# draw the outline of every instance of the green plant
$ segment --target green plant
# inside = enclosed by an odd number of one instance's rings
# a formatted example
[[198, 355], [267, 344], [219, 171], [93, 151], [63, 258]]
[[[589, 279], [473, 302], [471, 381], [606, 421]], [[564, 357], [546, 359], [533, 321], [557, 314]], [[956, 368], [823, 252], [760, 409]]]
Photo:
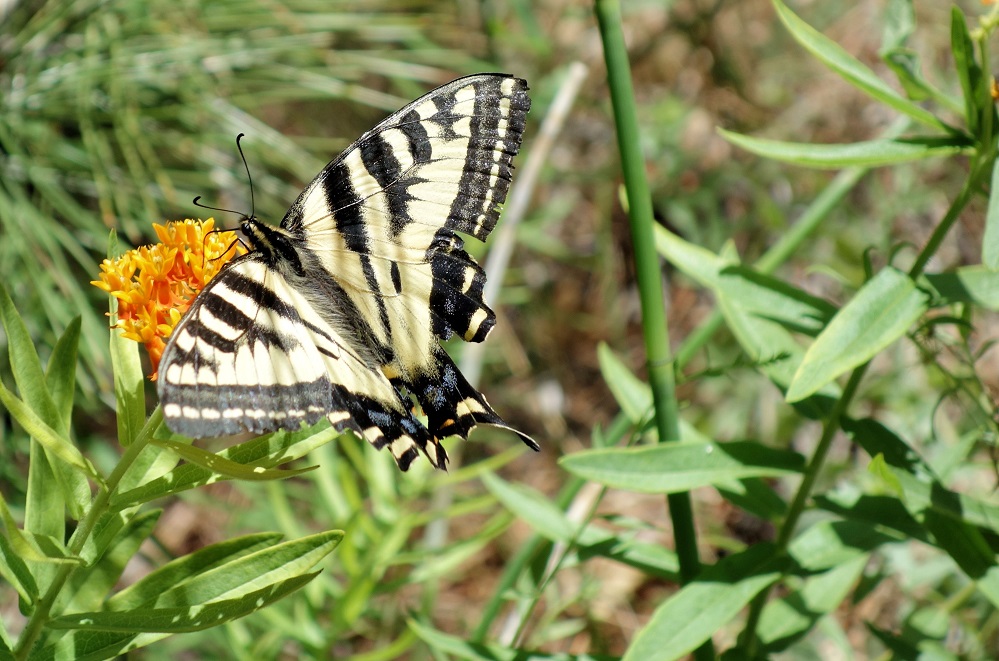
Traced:
[[[309, 583], [317, 575], [308, 571], [338, 545], [344, 533], [334, 530], [283, 543], [281, 534], [255, 534], [210, 545], [169, 562], [121, 591], [113, 591], [126, 565], [152, 533], [161, 510], [139, 510], [150, 501], [223, 478], [274, 480], [303, 472], [275, 469], [276, 465], [300, 456], [331, 434], [263, 437], [235, 446], [219, 456], [170, 439], [164, 432], [158, 408], [147, 420], [137, 344], [112, 333], [119, 434], [125, 452], [107, 476], [78, 451], [70, 436], [80, 322], [73, 322], [54, 348], [47, 369], [43, 369], [24, 325], [5, 289], [0, 287], [0, 316], [8, 341], [10, 362], [20, 397], [0, 384], [0, 402], [33, 438], [22, 529], [16, 523], [7, 504], [0, 500], [5, 533], [0, 539], [0, 573], [16, 589], [26, 622], [16, 642], [5, 629], [0, 632], [3, 653], [9, 658], [109, 658], [172, 634], [214, 627], [257, 610]], [[65, 517], [78, 523], [66, 542]]]
[[[808, 455], [789, 449], [785, 438], [719, 442], [680, 422], [680, 442], [649, 444], [673, 438], [661, 417], [674, 414], [659, 405], [657, 391], [637, 378], [607, 349], [600, 355], [604, 376], [623, 414], [608, 430], [594, 430], [593, 448], [564, 457], [560, 463], [573, 477], [554, 503], [523, 487], [490, 478], [486, 484], [507, 507], [531, 525], [536, 535], [507, 570], [502, 585], [513, 586], [544, 556], [549, 569], [537, 583], [540, 592], [564, 566], [602, 555], [680, 583], [680, 589], [660, 604], [629, 647], [623, 659], [674, 659], [691, 652], [711, 659], [711, 638], [726, 630], [730, 658], [763, 658], [780, 653], [819, 655], [823, 639], [849, 654], [845, 634], [832, 615], [882, 586], [898, 580], [913, 592], [901, 606], [902, 626], [895, 631], [867, 621], [867, 649], [909, 659], [925, 652], [947, 658], [991, 656], [996, 649], [999, 620], [999, 510], [988, 487], [975, 489], [971, 480], [994, 479], [995, 408], [975, 365], [992, 343], [975, 337], [977, 319], [996, 308], [999, 286], [996, 115], [990, 84], [988, 43], [999, 22], [995, 9], [969, 34], [963, 13], [952, 11], [951, 39], [960, 97], [938, 89], [921, 76], [918, 57], [906, 44], [915, 24], [911, 1], [889, 2], [882, 56], [907, 94], [899, 94], [836, 44], [807, 25], [779, 0], [772, 0], [778, 16], [795, 39], [844, 80], [904, 116], [883, 139], [847, 145], [791, 144], [722, 132], [730, 142], [760, 155], [808, 167], [847, 168], [757, 264], [742, 264], [730, 247], [718, 255], [656, 226], [656, 248], [677, 270], [714, 294], [717, 310], [675, 353], [680, 368], [723, 326], [745, 354], [728, 372], [758, 371], [783, 394], [782, 415], [796, 415], [795, 433], [811, 429]], [[970, 160], [965, 181], [927, 241], [912, 258], [898, 245], [882, 261], [867, 253], [855, 255], [864, 280], [854, 282], [842, 305], [835, 305], [776, 275], [781, 264], [807, 244], [825, 217], [870, 168], [959, 155]], [[774, 540], [750, 545], [733, 538], [720, 543], [728, 553], [691, 576], [673, 554], [640, 541], [640, 532], [653, 533], [657, 526], [633, 522], [633, 537], [593, 516], [608, 489], [657, 495], [685, 493], [710, 486], [734, 508], [774, 526]], [[990, 195], [980, 264], [931, 273], [927, 267], [969, 203], [982, 192]], [[922, 370], [932, 386], [921, 409], [932, 432], [916, 440], [893, 427], [890, 403], [878, 389], [880, 380], [896, 381], [912, 370]], [[853, 442], [868, 470], [838, 470], [828, 461], [832, 446]], [[624, 49], [614, 33], [615, 2], [596, 2], [606, 22], [604, 49]], [[645, 174], [624, 165], [634, 223], [652, 220], [633, 197], [632, 179]], [[539, 598], [520, 597], [519, 622], [526, 629]], [[618, 131], [635, 132], [633, 116], [614, 102]], [[579, 515], [581, 486], [588, 483], [604, 487]], [[900, 344], [916, 348], [920, 360], [897, 366]], [[678, 550], [698, 542], [678, 526], [674, 529]], [[648, 353], [650, 377], [666, 356]], [[502, 658], [496, 651], [461, 655], [466, 658]], [[627, 69], [608, 64], [610, 77], [628, 76]], [[897, 137], [913, 123], [928, 132]], [[875, 357], [892, 367], [871, 369]], [[792, 491], [785, 499], [776, 484]], [[957, 112], [962, 124], [945, 118]]]

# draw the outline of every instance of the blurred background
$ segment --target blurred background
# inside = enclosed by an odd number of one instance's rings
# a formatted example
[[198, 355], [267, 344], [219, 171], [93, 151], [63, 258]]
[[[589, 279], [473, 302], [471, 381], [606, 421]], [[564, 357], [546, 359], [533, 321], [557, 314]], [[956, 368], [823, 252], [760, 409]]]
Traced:
[[[194, 658], [223, 650], [274, 654], [429, 658], [406, 632], [405, 617], [414, 612], [448, 633], [463, 637], [474, 628], [505, 564], [528, 530], [502, 516], [488, 491], [458, 467], [505, 456], [502, 474], [552, 496], [565, 480], [557, 457], [591, 445], [591, 434], [612, 424], [620, 410], [601, 374], [596, 347], [604, 342], [637, 374], [644, 374], [639, 309], [601, 46], [590, 3], [570, 0], [341, 1], [9, 0], [0, 4], [0, 274], [45, 360], [56, 339], [76, 315], [83, 321], [74, 430], [79, 446], [104, 469], [117, 454], [105, 295], [92, 286], [112, 228], [126, 248], [152, 241], [152, 223], [208, 215], [191, 204], [197, 194], [214, 206], [249, 211], [249, 187], [233, 141], [239, 132], [254, 182], [257, 215], [274, 223], [325, 163], [389, 112], [454, 77], [481, 71], [507, 72], [529, 80], [533, 104], [518, 165], [522, 174], [544, 120], [575, 62], [586, 67], [583, 82], [539, 175], [507, 271], [497, 300], [498, 326], [486, 346], [480, 388], [501, 415], [542, 444], [542, 455], [507, 456], [517, 439], [498, 430], [478, 430], [461, 450], [449, 476], [419, 470], [401, 477], [381, 469], [354, 479], [338, 446], [328, 450], [340, 485], [353, 484], [338, 506], [309, 476], [275, 485], [220, 483], [165, 503], [155, 548], [145, 550], [149, 566], [241, 532], [273, 528], [292, 533], [344, 527], [349, 535], [305, 603], [296, 596], [223, 631], [177, 637], [143, 652], [153, 658]], [[729, 146], [715, 128], [798, 142], [846, 143], [878, 136], [895, 117], [825, 70], [786, 35], [767, 0], [635, 1], [622, 3], [649, 175], [658, 222], [690, 241], [716, 251], [730, 240], [748, 263], [775, 241], [835, 175], [762, 160]], [[813, 293], [837, 301], [846, 280], [862, 278], [864, 248], [886, 252], [902, 240], [921, 246], [962, 180], [953, 163], [931, 161], [873, 172], [827, 217], [822, 230], [780, 273]], [[674, 584], [618, 564], [598, 560], [562, 571], [537, 607], [530, 646], [618, 654]], [[716, 440], [786, 438], [815, 433], [796, 417], [775, 418], [777, 392], [761, 374], [737, 368], [738, 346], [723, 331], [686, 369], [698, 381], [680, 384], [685, 419]], [[804, 19], [887, 78], [877, 56], [885, 3], [798, 2], [792, 6]], [[947, 3], [916, 3], [919, 26], [911, 45], [920, 52], [927, 79], [952, 90]], [[711, 557], [724, 554], [727, 540], [767, 539], [768, 526], [732, 511], [709, 492], [694, 505]], [[28, 438], [0, 411], [0, 488], [15, 510], [25, 486]], [[709, 295], [665, 269], [671, 336], [678, 343], [712, 309]], [[669, 543], [663, 498], [609, 492], [602, 507], [653, 527], [648, 540]], [[982, 218], [973, 212], [940, 253], [941, 266], [977, 262]], [[879, 394], [901, 413], [901, 430], [924, 424], [921, 383]], [[441, 540], [428, 540], [426, 512], [439, 508], [442, 488], [451, 506]], [[894, 602], [889, 594], [865, 606], [875, 618]], [[430, 565], [440, 544], [454, 552], [444, 566]], [[12, 385], [5, 349], [0, 352], [0, 378]], [[216, 214], [218, 225], [234, 228], [238, 217]], [[359, 445], [353, 455], [391, 462]], [[405, 521], [403, 539], [383, 543]], [[301, 617], [322, 622], [318, 630], [301, 626]], [[5, 618], [17, 608], [6, 598], [0, 608]], [[484, 258], [489, 245], [470, 248]]]

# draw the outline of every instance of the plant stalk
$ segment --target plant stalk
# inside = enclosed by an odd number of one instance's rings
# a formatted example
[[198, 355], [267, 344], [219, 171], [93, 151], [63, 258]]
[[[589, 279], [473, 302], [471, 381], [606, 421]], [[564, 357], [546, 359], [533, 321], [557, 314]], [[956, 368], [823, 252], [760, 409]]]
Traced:
[[[149, 441], [162, 420], [161, 410], [157, 407], [133, 443], [125, 448], [125, 452], [106, 482], [105, 487], [98, 490], [86, 514], [71, 537], [68, 549], [70, 556], [78, 556], [102, 516], [107, 513], [110, 499], [115, 492], [121, 480]], [[47, 591], [38, 602], [18, 640], [14, 650], [14, 658], [18, 661], [27, 659], [33, 647], [39, 638], [45, 625], [49, 621], [52, 608], [66, 582], [79, 565], [66, 563], [60, 566]]]
[[[655, 249], [651, 198], [645, 173], [645, 163], [640, 147], [638, 121], [627, 51], [622, 34], [619, 3], [615, 0], [595, 0], [595, 11], [602, 40], [624, 179], [629, 206], [629, 218], [641, 304], [643, 333], [646, 347], [649, 383], [652, 391], [657, 430], [660, 443], [679, 440], [679, 430], [674, 378], [674, 362], [670, 350], [667, 322], [664, 308], [660, 261]], [[681, 584], [692, 582], [700, 570], [696, 535], [689, 493], [678, 493], [667, 496], [680, 569]], [[713, 645], [708, 641], [694, 653], [698, 659], [714, 659]]]

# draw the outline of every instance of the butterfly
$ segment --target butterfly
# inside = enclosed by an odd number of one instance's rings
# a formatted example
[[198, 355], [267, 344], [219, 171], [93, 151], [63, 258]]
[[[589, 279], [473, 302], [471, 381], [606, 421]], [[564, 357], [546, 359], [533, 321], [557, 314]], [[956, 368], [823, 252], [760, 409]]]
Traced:
[[[454, 435], [464, 438], [479, 423], [513, 430], [534, 451], [540, 448], [532, 438], [510, 427], [463, 376], [439, 343], [455, 335], [471, 342], [482, 342], [495, 324], [495, 315], [481, 298], [486, 273], [464, 249], [460, 233], [484, 241], [494, 227], [511, 182], [513, 157], [518, 153], [530, 104], [526, 81], [504, 74], [479, 74], [457, 79], [432, 91], [387, 117], [324, 167], [291, 206], [278, 227], [244, 215], [239, 224], [251, 250], [228, 263], [197, 296], [170, 336], [159, 365], [158, 392], [166, 425], [177, 434], [197, 438], [301, 428], [326, 417], [338, 431], [352, 430], [378, 448], [388, 448], [403, 471], [422, 452], [436, 468], [446, 467], [447, 455], [440, 439]], [[425, 425], [414, 413], [414, 397], [428, 420]]]

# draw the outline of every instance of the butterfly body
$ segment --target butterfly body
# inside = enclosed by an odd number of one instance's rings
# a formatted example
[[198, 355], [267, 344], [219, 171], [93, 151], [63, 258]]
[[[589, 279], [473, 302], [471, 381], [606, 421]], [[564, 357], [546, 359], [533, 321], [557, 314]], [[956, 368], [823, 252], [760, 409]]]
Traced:
[[[231, 261], [201, 292], [171, 336], [161, 362], [159, 392], [167, 425], [175, 432], [195, 438], [296, 428], [327, 417], [338, 430], [352, 429], [379, 448], [387, 446], [404, 470], [421, 451], [439, 468], [447, 461], [440, 439], [450, 435], [466, 436], [478, 422], [510, 428], [460, 373], [438, 342], [456, 334], [468, 341], [483, 341], [493, 326], [496, 316], [481, 298], [486, 275], [463, 246], [459, 232], [484, 240], [495, 224], [512, 175], [512, 157], [518, 152], [529, 102], [524, 81], [500, 74], [479, 74], [454, 81], [409, 104], [363, 136], [324, 168], [290, 207], [279, 228], [247, 216], [240, 223], [252, 251]], [[414, 415], [410, 395], [416, 398], [428, 419], [426, 426]], [[538, 449], [533, 439], [516, 432], [529, 446]]]

